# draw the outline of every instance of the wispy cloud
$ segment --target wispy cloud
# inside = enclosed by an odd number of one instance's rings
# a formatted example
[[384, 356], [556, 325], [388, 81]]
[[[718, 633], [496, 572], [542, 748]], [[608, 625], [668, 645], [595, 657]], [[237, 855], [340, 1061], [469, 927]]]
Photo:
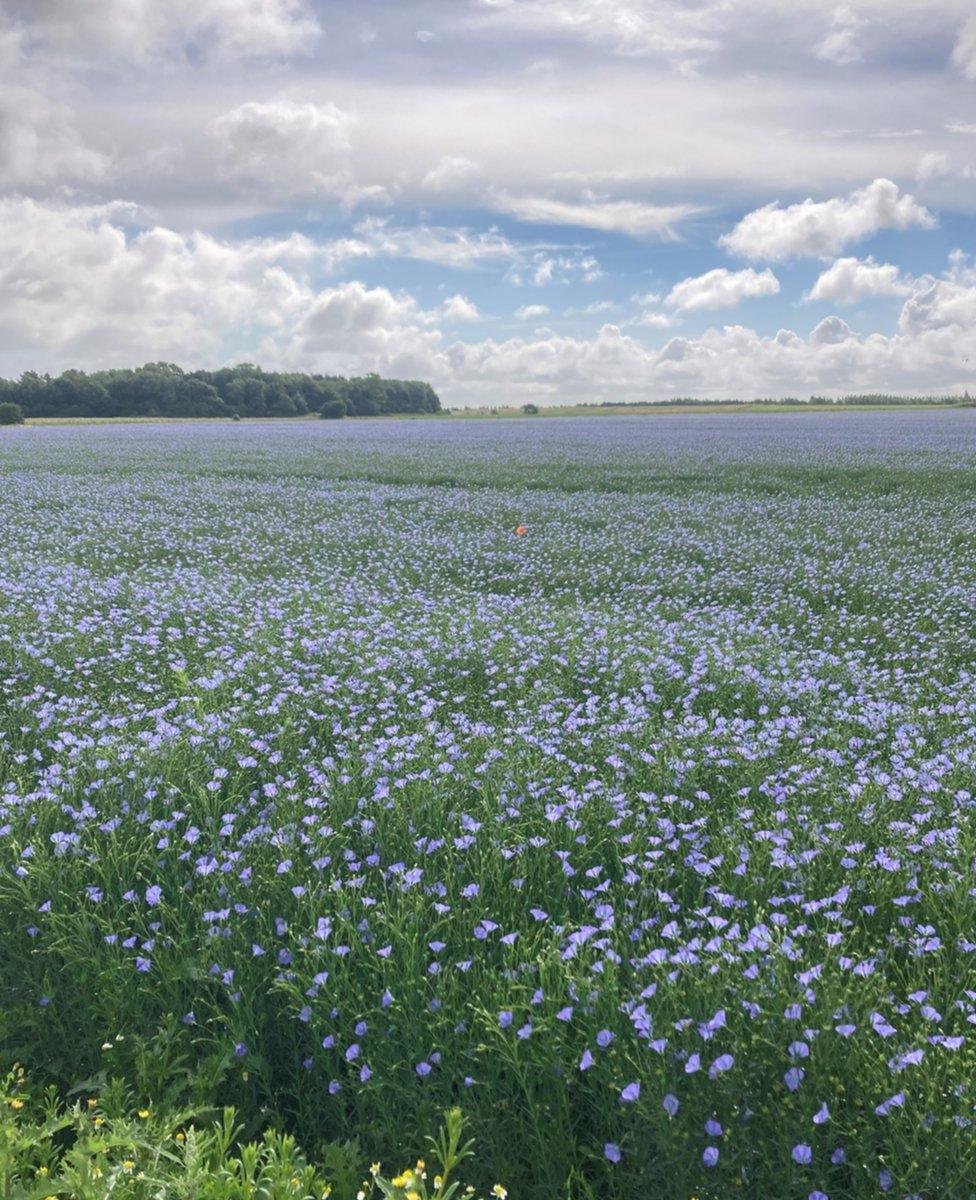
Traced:
[[688, 217], [701, 211], [698, 206], [689, 204], [659, 205], [627, 200], [589, 200], [574, 202], [535, 196], [514, 196], [498, 194], [493, 197], [494, 206], [504, 212], [508, 212], [529, 223], [592, 229], [607, 233], [619, 233], [638, 238], [673, 240], [678, 237], [677, 226]]

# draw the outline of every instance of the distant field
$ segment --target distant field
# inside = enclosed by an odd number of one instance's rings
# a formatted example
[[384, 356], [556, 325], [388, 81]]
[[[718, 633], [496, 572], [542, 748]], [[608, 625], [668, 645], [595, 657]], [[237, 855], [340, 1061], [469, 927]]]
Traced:
[[[462, 1106], [478, 1151], [464, 1172], [482, 1197], [500, 1179], [512, 1200], [877, 1200], [972, 1200], [976, 1170], [976, 627], [976, 411], [804, 412], [806, 419], [649, 409], [659, 420], [632, 423], [602, 409], [556, 421], [385, 420], [48, 424], [0, 432], [0, 1054], [66, 1098], [141, 1111], [125, 1143], [105, 1137], [104, 1162], [120, 1172], [116, 1195], [139, 1196], [130, 1164], [155, 1162], [139, 1122], [174, 1156], [187, 1123], [233, 1104], [249, 1137], [271, 1127], [293, 1131], [343, 1200], [352, 1200], [371, 1162], [414, 1162], [446, 1107]], [[16, 1125], [9, 1085], [2, 1121]]]
[[[803, 404], [797, 405], [763, 403], [664, 405], [659, 404], [598, 406], [576, 405], [539, 406], [538, 414], [525, 413], [520, 406], [500, 407], [452, 408], [435, 415], [416, 413], [385, 414], [381, 416], [349, 418], [357, 421], [471, 419], [526, 419], [568, 417], [656, 415], [760, 414], [773, 413], [900, 412], [926, 410], [950, 410], [973, 407], [961, 401], [956, 405], [921, 401], [916, 404], [866, 405]], [[184, 422], [187, 418], [141, 417], [122, 417], [118, 418], [29, 418], [28, 425], [148, 424], [176, 424]], [[228, 417], [214, 418], [193, 418], [194, 423], [228, 424]], [[266, 424], [283, 418], [243, 418], [240, 423]], [[287, 421], [319, 421], [315, 413]]]
[[450, 415], [467, 418], [480, 417], [525, 418], [568, 416], [615, 416], [676, 414], [681, 415], [724, 413], [729, 415], [747, 413], [779, 413], [909, 411], [924, 409], [951, 409], [964, 407], [963, 403], [947, 404], [921, 401], [915, 404], [869, 405], [844, 404], [783, 404], [765, 403], [665, 405], [661, 404], [590, 406], [583, 405], [561, 406], [540, 406], [537, 414], [525, 413], [520, 406], [493, 408], [452, 409]]

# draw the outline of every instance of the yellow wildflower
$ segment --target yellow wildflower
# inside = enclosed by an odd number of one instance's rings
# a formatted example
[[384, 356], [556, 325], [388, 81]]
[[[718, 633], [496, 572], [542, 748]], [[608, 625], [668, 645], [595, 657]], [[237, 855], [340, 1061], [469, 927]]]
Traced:
[[492, 1195], [498, 1198], [498, 1200], [506, 1200], [507, 1194], [507, 1190], [500, 1184], [495, 1183], [492, 1188]]
[[145, 1120], [149, 1118], [150, 1114], [149, 1109], [143, 1109], [138, 1111], [138, 1115], [140, 1119]]
[[129, 1159], [123, 1160], [122, 1166], [123, 1170], [127, 1173], [131, 1173], [135, 1166], [134, 1160]]
[[378, 1162], [373, 1162], [370, 1167], [370, 1174], [375, 1177], [379, 1174], [382, 1165]]
[[14, 1110], [18, 1111], [24, 1107], [24, 1100], [17, 1098], [13, 1098], [15, 1099], [10, 1100], [10, 1105]]

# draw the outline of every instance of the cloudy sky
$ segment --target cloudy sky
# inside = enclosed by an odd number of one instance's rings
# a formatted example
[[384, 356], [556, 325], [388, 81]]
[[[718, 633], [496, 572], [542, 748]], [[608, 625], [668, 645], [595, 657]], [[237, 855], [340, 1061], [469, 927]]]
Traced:
[[368, 370], [431, 380], [448, 404], [902, 390], [976, 389], [976, 22], [971, 0], [552, 0], [0, 0], [0, 375], [168, 359], [189, 367], [248, 360], [268, 366], [357, 374]]

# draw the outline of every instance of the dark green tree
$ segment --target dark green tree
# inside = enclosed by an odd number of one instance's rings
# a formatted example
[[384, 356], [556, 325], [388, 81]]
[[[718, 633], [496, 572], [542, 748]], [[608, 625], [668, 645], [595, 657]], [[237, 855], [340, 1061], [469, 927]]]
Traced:
[[346, 406], [344, 401], [339, 396], [332, 399], [324, 401], [319, 410], [319, 416], [323, 419], [340, 419], [346, 416]]
[[0, 381], [0, 400], [18, 404], [32, 417], [224, 417], [235, 413], [248, 417], [295, 417], [311, 412], [327, 413], [330, 417], [405, 412], [441, 412], [439, 399], [429, 384], [419, 381], [385, 380], [376, 374], [351, 379], [289, 372], [266, 372], [253, 364], [189, 372], [170, 362], [152, 362], [138, 368], [113, 369], [89, 373], [71, 369], [54, 378], [27, 371], [19, 381]]

